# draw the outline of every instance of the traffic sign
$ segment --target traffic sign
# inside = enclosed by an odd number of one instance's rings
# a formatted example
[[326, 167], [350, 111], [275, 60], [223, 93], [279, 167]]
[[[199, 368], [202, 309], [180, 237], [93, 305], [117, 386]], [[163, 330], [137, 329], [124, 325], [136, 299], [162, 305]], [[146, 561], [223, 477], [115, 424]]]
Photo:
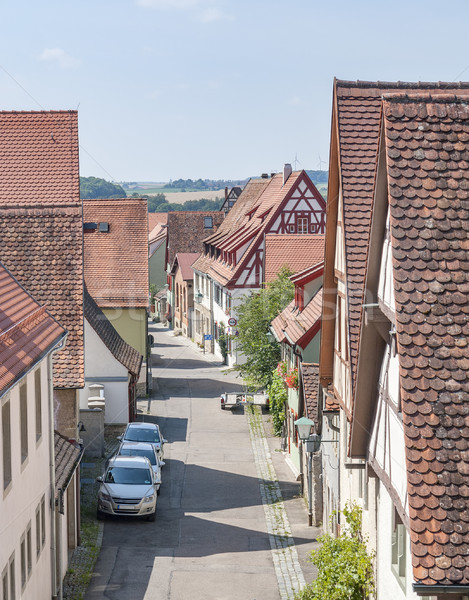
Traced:
[[204, 337], [205, 340], [211, 340], [213, 339], [213, 335], [211, 334], [205, 334]]
[[231, 328], [232, 327], [236, 326], [237, 322], [238, 321], [234, 318], [232, 317], [228, 319], [228, 324]]

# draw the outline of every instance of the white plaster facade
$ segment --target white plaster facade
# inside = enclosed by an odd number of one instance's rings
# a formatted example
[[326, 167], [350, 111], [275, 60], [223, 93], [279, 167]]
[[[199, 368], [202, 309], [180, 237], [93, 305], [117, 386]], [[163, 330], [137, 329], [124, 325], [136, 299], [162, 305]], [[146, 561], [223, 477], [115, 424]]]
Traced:
[[[0, 429], [2, 440], [0, 447], [0, 464], [2, 471], [2, 493], [0, 497], [0, 569], [2, 590], [7, 589], [9, 594], [6, 598], [18, 598], [34, 600], [50, 599], [52, 595], [53, 565], [52, 542], [54, 525], [51, 511], [54, 475], [50, 457], [54, 450], [52, 425], [53, 419], [50, 357], [45, 357], [38, 366], [17, 383], [1, 398]], [[37, 377], [39, 381], [41, 398], [40, 405], [40, 417], [38, 421], [36, 411]], [[21, 410], [20, 389], [26, 389], [26, 415]], [[21, 439], [22, 426], [27, 432], [27, 457]], [[10, 457], [11, 477], [9, 484], [8, 480], [7, 453]], [[5, 441], [5, 436], [9, 436], [10, 444]]]
[[105, 403], [104, 411], [106, 424], [123, 424], [129, 422], [129, 402], [128, 398], [130, 377], [127, 368], [116, 359], [86, 319], [85, 320], [84, 334], [85, 344], [85, 387], [79, 391], [80, 397], [80, 409], [88, 409], [88, 398], [93, 395], [90, 385], [99, 383], [105, 387], [103, 391]]

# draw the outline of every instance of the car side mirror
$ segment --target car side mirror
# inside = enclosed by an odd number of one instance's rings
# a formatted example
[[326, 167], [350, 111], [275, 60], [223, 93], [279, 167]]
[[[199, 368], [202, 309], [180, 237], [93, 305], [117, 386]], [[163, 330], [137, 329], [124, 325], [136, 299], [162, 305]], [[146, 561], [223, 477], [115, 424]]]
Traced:
[[162, 441], [163, 444], [168, 443], [168, 440], [167, 440], [163, 438]]
[[160, 461], [159, 463], [162, 468], [163, 465], [164, 467], [166, 463], [164, 462], [166, 461]]
[[117, 439], [120, 441], [122, 441], [123, 437], [123, 435], [119, 435], [118, 437], [117, 435]]
[[97, 482], [101, 482], [101, 483], [103, 482], [103, 478], [102, 476], [98, 476], [96, 479]]

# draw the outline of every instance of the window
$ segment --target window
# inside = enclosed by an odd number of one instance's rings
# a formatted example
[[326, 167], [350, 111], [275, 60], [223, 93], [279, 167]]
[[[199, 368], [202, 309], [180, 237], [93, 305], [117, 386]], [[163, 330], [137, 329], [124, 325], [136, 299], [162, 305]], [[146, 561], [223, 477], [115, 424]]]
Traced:
[[25, 534], [23, 534], [21, 538], [20, 547], [20, 552], [21, 574], [21, 586], [23, 589], [26, 583], [26, 543]]
[[8, 566], [6, 566], [2, 573], [2, 600], [8, 600], [9, 596], [8, 575]]
[[10, 598], [11, 600], [15, 600], [16, 596], [16, 591], [15, 568], [15, 560], [14, 553], [10, 556], [9, 563], [9, 572], [10, 594]]
[[27, 420], [28, 416], [27, 411], [27, 387], [25, 382], [20, 387], [20, 427], [21, 449], [21, 459], [22, 463], [25, 461], [28, 455], [28, 429]]
[[36, 535], [36, 555], [38, 558], [41, 552], [42, 545], [41, 540], [41, 505], [39, 504], [36, 509], [35, 515]]
[[31, 525], [31, 521], [30, 521], [27, 527], [26, 534], [26, 542], [27, 564], [27, 575], [29, 579], [32, 569], [32, 544]]
[[308, 219], [305, 217], [301, 217], [297, 219], [297, 233], [300, 234], [307, 234], [308, 232]]
[[406, 570], [406, 539], [407, 535], [405, 527], [396, 509], [394, 508], [393, 528], [392, 537], [392, 557], [391, 561], [392, 563], [391, 567], [393, 572], [403, 589], [405, 590]]
[[35, 372], [35, 394], [36, 416], [36, 442], [40, 439], [42, 435], [42, 404], [41, 381], [41, 372], [39, 367]]
[[205, 216], [204, 219], [204, 227], [205, 229], [209, 229], [213, 228], [213, 217], [211, 216]]
[[3, 461], [3, 489], [6, 489], [12, 480], [11, 457], [11, 434], [10, 411], [10, 402], [9, 400], [2, 405], [2, 439]]
[[46, 537], [45, 516], [45, 496], [43, 496], [41, 500], [41, 538], [42, 546], [44, 547]]

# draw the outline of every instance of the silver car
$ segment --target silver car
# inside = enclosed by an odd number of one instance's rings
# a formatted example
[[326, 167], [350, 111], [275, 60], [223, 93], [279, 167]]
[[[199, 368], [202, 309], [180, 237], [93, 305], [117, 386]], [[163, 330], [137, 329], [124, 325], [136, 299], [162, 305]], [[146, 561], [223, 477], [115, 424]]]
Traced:
[[110, 459], [106, 470], [103, 476], [96, 478], [101, 484], [98, 494], [97, 519], [101, 519], [106, 515], [146, 516], [148, 520], [154, 521], [156, 516], [157, 494], [156, 483], [153, 470], [148, 458], [140, 456], [115, 456]]
[[160, 460], [155, 446], [150, 443], [144, 442], [129, 442], [125, 441], [121, 443], [116, 455], [125, 456], [144, 456], [148, 458], [152, 466], [155, 478], [157, 492], [159, 493], [162, 480], [161, 468], [165, 465], [164, 461]]
[[168, 442], [163, 437], [157, 424], [145, 422], [132, 422], [127, 425], [123, 435], [117, 437], [120, 441], [143, 442], [147, 442], [153, 444], [157, 450], [159, 458], [162, 460], [164, 459], [164, 450], [163, 445]]

